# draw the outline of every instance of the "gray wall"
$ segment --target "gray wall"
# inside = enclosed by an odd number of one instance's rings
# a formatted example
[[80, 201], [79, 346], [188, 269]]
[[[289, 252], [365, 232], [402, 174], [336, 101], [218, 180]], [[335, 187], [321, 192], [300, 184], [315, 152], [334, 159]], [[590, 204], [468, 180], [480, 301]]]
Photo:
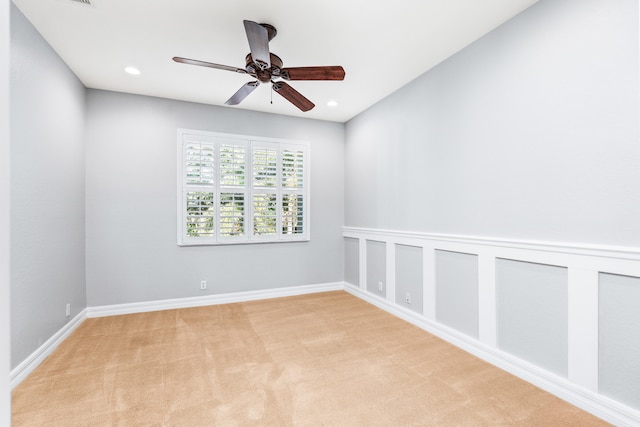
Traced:
[[[11, 40], [10, 119], [11, 157], [11, 291], [12, 367], [21, 362], [77, 314], [86, 307], [85, 276], [85, 206], [84, 144], [85, 88], [13, 4], [11, 10]], [[71, 317], [65, 317], [65, 305], [71, 303]]]
[[[87, 94], [86, 161], [87, 298], [89, 306], [109, 305], [342, 281], [343, 277], [343, 245], [341, 233], [344, 207], [344, 124], [275, 115], [90, 89]], [[311, 238], [310, 242], [218, 246], [178, 247], [176, 240], [176, 154], [178, 128], [311, 141]], [[207, 280], [208, 290], [200, 291], [200, 280]]]
[[345, 222], [347, 226], [559, 241], [638, 246], [640, 242], [640, 156], [638, 145], [638, 3], [634, 0], [543, 0], [347, 123], [346, 128], [346, 202]]
[[10, 295], [9, 288], [10, 280], [9, 273], [10, 263], [9, 226], [10, 206], [9, 167], [9, 60], [10, 31], [9, 26], [10, 4], [9, 0], [0, 0], [0, 425], [10, 425], [11, 418], [9, 377], [10, 363], [10, 328], [9, 315], [10, 305], [9, 301]]

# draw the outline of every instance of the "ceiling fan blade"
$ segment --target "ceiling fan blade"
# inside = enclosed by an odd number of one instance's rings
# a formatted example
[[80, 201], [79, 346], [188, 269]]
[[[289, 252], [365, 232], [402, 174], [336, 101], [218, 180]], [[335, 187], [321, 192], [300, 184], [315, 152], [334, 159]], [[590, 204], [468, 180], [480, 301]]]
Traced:
[[345, 72], [342, 66], [314, 66], [312, 67], [300, 67], [286, 68], [281, 70], [281, 77], [287, 80], [344, 80]]
[[311, 110], [315, 105], [305, 97], [285, 82], [280, 81], [274, 82], [272, 86], [274, 91], [275, 91], [293, 104], [302, 111], [305, 112]]
[[227, 105], [237, 105], [241, 102], [254, 90], [258, 87], [260, 81], [255, 81], [253, 82], [249, 82], [244, 85], [230, 98], [224, 103]]
[[267, 29], [257, 23], [252, 21], [245, 20], [243, 21], [253, 60], [260, 68], [265, 69], [270, 68], [271, 64], [270, 65], [269, 38]]
[[241, 73], [247, 73], [245, 69], [224, 65], [218, 64], [197, 60], [179, 57], [172, 57], [175, 62], [206, 67], [223, 70], [236, 72]]

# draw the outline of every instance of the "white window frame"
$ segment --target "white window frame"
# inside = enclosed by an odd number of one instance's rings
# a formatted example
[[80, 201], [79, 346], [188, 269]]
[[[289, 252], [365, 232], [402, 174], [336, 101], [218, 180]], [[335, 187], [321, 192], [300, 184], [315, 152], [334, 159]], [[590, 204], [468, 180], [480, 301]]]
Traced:
[[[251, 136], [228, 134], [186, 129], [178, 129], [177, 158], [177, 240], [178, 246], [219, 245], [309, 241], [310, 237], [310, 147], [309, 142]], [[187, 195], [189, 191], [212, 192], [214, 201], [213, 228], [213, 236], [189, 236], [187, 230]], [[215, 149], [213, 183], [188, 183], [186, 177], [186, 165], [185, 148], [188, 143], [204, 144]], [[244, 169], [244, 186], [222, 186], [220, 180], [220, 147], [225, 144], [246, 147]], [[221, 219], [220, 206], [220, 197], [221, 193], [244, 193], [244, 205], [243, 234], [226, 236], [220, 234]], [[276, 229], [274, 235], [254, 235], [254, 194], [276, 194]], [[265, 148], [276, 151], [277, 164], [276, 169], [276, 185], [268, 188], [254, 186], [254, 161], [253, 152], [254, 148]], [[302, 206], [303, 216], [301, 233], [283, 234], [283, 196], [287, 194], [301, 195], [303, 202]], [[283, 184], [283, 154], [286, 150], [302, 153], [302, 187], [291, 188]]]

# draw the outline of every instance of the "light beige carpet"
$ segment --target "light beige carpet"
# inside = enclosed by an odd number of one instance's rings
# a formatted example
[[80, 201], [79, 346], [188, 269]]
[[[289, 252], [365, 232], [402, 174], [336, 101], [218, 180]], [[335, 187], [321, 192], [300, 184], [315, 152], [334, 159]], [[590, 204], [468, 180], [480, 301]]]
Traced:
[[443, 341], [342, 291], [253, 302], [88, 319], [13, 392], [13, 426], [440, 426], [593, 426], [605, 423], [559, 399], [448, 344]]

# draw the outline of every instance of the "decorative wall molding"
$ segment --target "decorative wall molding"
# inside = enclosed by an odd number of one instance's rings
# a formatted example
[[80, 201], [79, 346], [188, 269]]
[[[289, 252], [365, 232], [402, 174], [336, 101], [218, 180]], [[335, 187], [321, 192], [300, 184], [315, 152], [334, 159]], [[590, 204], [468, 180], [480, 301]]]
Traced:
[[[343, 227], [343, 237], [357, 239], [359, 243], [359, 283], [345, 284], [345, 290], [495, 365], [548, 391], [593, 414], [617, 425], [640, 425], [640, 411], [622, 404], [598, 393], [599, 352], [598, 321], [598, 274], [603, 273], [640, 277], [640, 248], [507, 239], [477, 236], [453, 235], [348, 227]], [[497, 259], [505, 259], [558, 266], [567, 268], [568, 304], [568, 376], [564, 378], [499, 349], [497, 340], [496, 263]], [[477, 340], [436, 321], [436, 302], [435, 253], [439, 250], [478, 255], [479, 317], [479, 336]], [[367, 241], [384, 242], [387, 246], [387, 255], [393, 254], [395, 245], [408, 245], [423, 248], [423, 314], [413, 312], [392, 298], [382, 298], [367, 291]], [[395, 269], [394, 260], [387, 259], [387, 289], [395, 289]]]
[[430, 320], [412, 311], [349, 284], [345, 284], [345, 291], [376, 306], [381, 309], [418, 327], [502, 369], [555, 395], [570, 403], [607, 421], [619, 426], [635, 426], [640, 425], [640, 411], [636, 411], [617, 402], [572, 383], [567, 380], [504, 352], [475, 340], [455, 330]]
[[430, 241], [442, 245], [451, 244], [524, 250], [555, 253], [569, 255], [590, 256], [604, 258], [618, 259], [630, 261], [640, 261], [640, 247], [634, 247], [561, 242], [502, 238], [482, 236], [430, 233], [351, 227], [343, 227], [343, 233], [344, 237], [364, 238], [370, 240], [377, 240], [390, 241], [394, 243], [421, 246], [423, 241]]

